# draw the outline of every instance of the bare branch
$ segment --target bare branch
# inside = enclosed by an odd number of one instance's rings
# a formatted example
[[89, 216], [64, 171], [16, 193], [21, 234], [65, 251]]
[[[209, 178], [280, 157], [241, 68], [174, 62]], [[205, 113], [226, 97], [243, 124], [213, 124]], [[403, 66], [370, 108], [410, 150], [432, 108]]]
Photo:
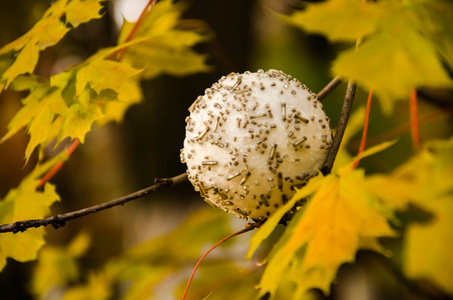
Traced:
[[14, 232], [12, 233], [22, 232], [33, 227], [35, 228], [51, 224], [56, 229], [65, 225], [65, 222], [73, 219], [78, 218], [110, 208], [118, 205], [122, 205], [128, 202], [142, 197], [150, 193], [173, 187], [187, 180], [188, 178], [187, 173], [184, 173], [171, 178], [161, 179], [156, 180], [156, 184], [144, 189], [119, 198], [97, 205], [79, 210], [42, 219], [27, 220], [15, 222], [16, 223], [0, 225], [0, 233], [7, 232]]
[[350, 80], [347, 87], [345, 98], [342, 109], [339, 121], [335, 135], [333, 139], [331, 148], [330, 149], [325, 162], [321, 170], [324, 175], [326, 175], [330, 173], [332, 169], [336, 156], [340, 147], [343, 136], [346, 129], [350, 114], [351, 114], [352, 106], [355, 95], [356, 87], [357, 87], [356, 83]]
[[317, 99], [320, 101], [321, 101], [331, 92], [339, 85], [342, 81], [339, 76], [337, 76], [328, 83], [317, 95]]

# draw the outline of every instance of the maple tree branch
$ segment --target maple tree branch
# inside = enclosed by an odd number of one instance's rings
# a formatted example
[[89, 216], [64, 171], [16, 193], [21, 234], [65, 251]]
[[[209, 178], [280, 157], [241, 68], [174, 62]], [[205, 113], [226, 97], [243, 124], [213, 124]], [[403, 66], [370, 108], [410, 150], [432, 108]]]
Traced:
[[18, 232], [23, 232], [29, 228], [35, 228], [51, 224], [56, 229], [65, 225], [65, 222], [73, 219], [78, 218], [94, 213], [120, 205], [122, 205], [128, 202], [142, 197], [148, 194], [168, 188], [170, 188], [183, 182], [188, 179], [187, 173], [184, 173], [171, 178], [157, 179], [155, 184], [151, 186], [141, 190], [119, 198], [97, 205], [71, 212], [68, 213], [55, 215], [47, 218], [19, 221], [9, 224], [0, 225], [0, 233], [9, 232], [17, 233]]
[[351, 80], [348, 83], [348, 84], [344, 101], [339, 121], [337, 127], [335, 135], [333, 139], [332, 144], [323, 167], [321, 168], [321, 172], [325, 175], [329, 174], [331, 171], [337, 154], [340, 147], [343, 136], [346, 129], [350, 114], [351, 114], [352, 106], [355, 95], [357, 84]]
[[371, 102], [373, 94], [373, 89], [370, 89], [367, 101], [366, 108], [364, 126], [362, 134], [361, 142], [360, 144], [358, 153], [353, 166], [354, 170], [357, 167], [361, 159], [361, 156], [365, 148], [366, 141], [370, 114]]
[[337, 76], [328, 83], [317, 95], [317, 99], [320, 101], [321, 101], [331, 92], [339, 85], [342, 81], [339, 76]]

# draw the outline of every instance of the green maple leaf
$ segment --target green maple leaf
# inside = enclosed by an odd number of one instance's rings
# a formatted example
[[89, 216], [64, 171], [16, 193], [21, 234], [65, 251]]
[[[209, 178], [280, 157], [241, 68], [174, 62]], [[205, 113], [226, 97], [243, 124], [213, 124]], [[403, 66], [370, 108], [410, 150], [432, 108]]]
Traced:
[[100, 3], [104, 0], [75, 0], [71, 1], [63, 0], [57, 0], [45, 13], [39, 22], [25, 34], [13, 42], [0, 49], [0, 69], [1, 73], [0, 84], [0, 90], [7, 88], [17, 76], [27, 73], [32, 73], [38, 61], [40, 51], [57, 43], [70, 30], [69, 26], [76, 27], [80, 24], [96, 18], [101, 18], [99, 12], [102, 7]]

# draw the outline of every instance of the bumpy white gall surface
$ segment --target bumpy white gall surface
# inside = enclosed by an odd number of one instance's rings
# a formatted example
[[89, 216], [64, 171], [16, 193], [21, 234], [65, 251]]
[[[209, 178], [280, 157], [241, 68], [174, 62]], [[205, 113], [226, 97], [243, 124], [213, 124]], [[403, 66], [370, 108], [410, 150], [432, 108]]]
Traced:
[[181, 154], [181, 161], [187, 164], [189, 179], [197, 191], [212, 205], [246, 219], [263, 220], [292, 197], [296, 188], [301, 188], [323, 163], [332, 142], [332, 136], [329, 121], [315, 95], [296, 79], [280, 71], [270, 70], [266, 72], [260, 70], [256, 73], [246, 72], [242, 74], [233, 73], [223, 77], [194, 102], [189, 109], [191, 115], [187, 117], [186, 136]]

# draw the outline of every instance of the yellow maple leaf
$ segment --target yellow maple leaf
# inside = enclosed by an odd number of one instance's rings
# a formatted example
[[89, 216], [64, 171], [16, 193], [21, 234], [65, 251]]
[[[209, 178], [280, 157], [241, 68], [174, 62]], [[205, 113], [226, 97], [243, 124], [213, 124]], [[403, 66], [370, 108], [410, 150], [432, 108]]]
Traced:
[[108, 89], [117, 90], [121, 90], [123, 86], [129, 78], [140, 73], [140, 70], [132, 68], [130, 65], [123, 63], [104, 59], [103, 57], [95, 56], [95, 58], [91, 58], [88, 63], [77, 72], [76, 87], [76, 95], [78, 95], [86, 88], [87, 84], [99, 94], [104, 90]]
[[323, 34], [333, 40], [351, 41], [355, 42], [356, 40], [376, 31], [378, 27], [380, 19], [388, 13], [382, 4], [376, 5], [375, 3], [355, 0], [332, 0], [308, 5], [305, 10], [296, 12], [290, 16], [285, 18], [288, 22], [305, 30], [318, 33]]
[[[125, 51], [121, 61], [129, 62], [134, 68], [143, 69], [141, 76], [145, 78], [150, 78], [162, 73], [166, 73], [179, 76], [185, 75], [197, 72], [205, 72], [211, 69], [205, 62], [207, 56], [196, 53], [191, 47], [196, 44], [207, 40], [210, 36], [199, 33], [206, 30], [201, 22], [196, 22], [198, 28], [186, 29], [181, 25], [185, 23], [180, 18], [185, 7], [180, 3], [175, 4], [170, 0], [157, 2], [140, 20], [140, 25], [132, 39], [141, 39], [141, 41], [130, 46]], [[117, 44], [128, 42], [128, 37], [136, 23], [132, 23], [125, 20], [124, 21]]]
[[365, 183], [368, 189], [373, 191], [386, 206], [402, 211], [407, 210], [409, 204], [417, 206], [430, 214], [433, 218], [425, 223], [412, 223], [408, 225], [405, 235], [403, 250], [403, 269], [409, 277], [426, 279], [432, 281], [448, 293], [453, 293], [453, 264], [451, 258], [451, 252], [453, 248], [453, 224], [451, 216], [453, 212], [453, 161], [453, 138], [445, 141], [430, 141], [420, 151], [404, 164], [388, 175], [374, 175], [369, 177]]
[[[374, 191], [386, 205], [399, 210], [405, 210], [410, 202], [430, 212], [430, 206], [435, 200], [453, 192], [453, 182], [449, 179], [453, 178], [453, 138], [445, 141], [433, 141], [429, 142], [415, 155], [404, 164], [389, 174], [380, 174], [369, 176], [366, 181], [367, 188]], [[383, 189], [382, 186], [391, 186], [391, 189]]]
[[[59, 201], [59, 197], [55, 190], [55, 187], [51, 184], [46, 184], [42, 192], [35, 190], [39, 181], [39, 177], [53, 166], [57, 161], [62, 159], [62, 155], [58, 155], [44, 164], [36, 167], [31, 174], [26, 177], [18, 187], [8, 192], [4, 199], [0, 201], [0, 224], [6, 224], [31, 219], [39, 219], [45, 217], [49, 212], [49, 208], [55, 201]], [[6, 258], [10, 257], [18, 261], [23, 262], [35, 259], [38, 251], [44, 243], [44, 227], [39, 228], [33, 228], [19, 234], [7, 233], [0, 234], [0, 270], [3, 269], [6, 263]]]
[[[296, 215], [286, 230], [284, 235], [274, 249], [260, 283], [262, 293], [268, 292], [274, 294], [282, 277], [297, 283], [296, 296], [301, 296], [311, 288], [319, 288], [328, 294], [330, 285], [341, 264], [353, 262], [356, 251], [372, 244], [378, 245], [377, 238], [384, 236], [393, 236], [394, 232], [388, 224], [385, 211], [381, 207], [375, 196], [364, 188], [364, 177], [363, 170], [348, 170], [339, 175], [331, 175], [315, 178], [321, 186], [314, 194], [308, 202], [303, 212]], [[362, 244], [362, 240], [367, 242]]]
[[1, 142], [9, 138], [16, 133], [23, 127], [27, 127], [27, 131], [31, 136], [24, 155], [27, 160], [37, 146], [44, 146], [55, 139], [59, 143], [67, 137], [78, 138], [83, 143], [86, 135], [92, 128], [94, 122], [98, 120], [101, 125], [113, 120], [120, 121], [126, 109], [131, 105], [139, 102], [142, 97], [137, 75], [141, 71], [131, 67], [126, 63], [111, 61], [106, 58], [109, 54], [120, 48], [113, 48], [100, 51], [92, 56], [83, 63], [69, 68], [65, 71], [51, 77], [50, 81], [31, 75], [18, 77], [13, 83], [13, 89], [18, 90], [30, 90], [30, 94], [22, 101], [24, 105], [8, 124], [8, 132], [0, 141]]
[[[337, 76], [353, 79], [368, 90], [373, 89], [379, 98], [383, 111], [388, 114], [392, 111], [395, 101], [402, 99], [408, 99], [410, 89], [414, 87], [430, 86], [435, 87], [451, 87], [453, 83], [444, 64], [452, 62], [451, 55], [453, 47], [453, 39], [450, 33], [452, 29], [452, 3], [448, 1], [429, 1], [423, 0], [389, 1], [331, 0], [309, 5], [306, 9], [284, 18], [290, 23], [307, 31], [319, 33], [334, 41], [345, 41], [354, 42], [349, 49], [342, 51], [332, 64], [332, 72]], [[362, 42], [358, 48], [353, 46], [359, 38]]]
[[32, 292], [40, 298], [51, 288], [62, 287], [71, 281], [75, 281], [79, 275], [79, 270], [76, 259], [85, 253], [89, 246], [90, 242], [90, 237], [86, 232], [82, 232], [75, 236], [67, 246], [55, 246], [47, 245], [41, 249], [38, 256], [38, 260], [33, 272], [32, 285]]
[[437, 50], [427, 38], [422, 35], [405, 20], [400, 18], [389, 18], [385, 25], [380, 27], [382, 31], [371, 36], [357, 49], [350, 49], [342, 52], [333, 63], [332, 70], [335, 75], [356, 80], [368, 90], [373, 89], [379, 97], [382, 109], [386, 113], [390, 113], [393, 108], [393, 101], [401, 99], [408, 99], [410, 89], [414, 87], [428, 86], [437, 87], [448, 87], [452, 85], [452, 81], [448, 75], [439, 58]]
[[426, 223], [422, 224], [417, 223], [409, 225], [407, 229], [403, 251], [404, 266], [404, 270], [408, 277], [429, 280], [436, 284], [449, 294], [453, 294], [453, 261], [452, 257], [453, 243], [453, 195], [448, 196], [430, 203], [431, 211], [434, 215], [433, 219]]
[[41, 20], [36, 23], [28, 32], [13, 42], [0, 49], [0, 61], [3, 56], [12, 56], [16, 58], [10, 61], [8, 67], [3, 67], [4, 71], [0, 79], [0, 90], [9, 86], [14, 79], [21, 74], [32, 73], [38, 61], [40, 51], [55, 44], [64, 37], [65, 34], [70, 30], [68, 25], [75, 27], [84, 22], [101, 17], [100, 12], [102, 0], [75, 0], [71, 1], [63, 0], [58, 0], [46, 11]]

